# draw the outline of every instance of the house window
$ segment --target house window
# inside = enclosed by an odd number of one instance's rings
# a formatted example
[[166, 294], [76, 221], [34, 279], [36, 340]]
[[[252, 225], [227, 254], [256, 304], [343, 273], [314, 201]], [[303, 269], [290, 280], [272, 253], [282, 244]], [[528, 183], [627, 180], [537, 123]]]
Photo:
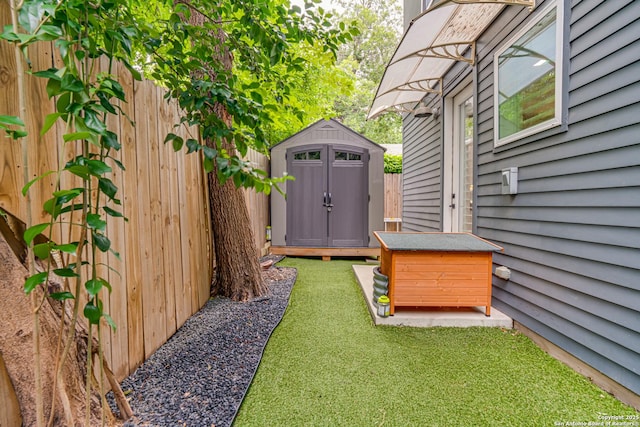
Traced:
[[561, 124], [562, 98], [562, 39], [563, 33], [560, 14], [561, 8], [552, 3], [501, 49], [494, 55], [494, 64], [495, 112], [495, 145], [499, 146], [551, 128]]

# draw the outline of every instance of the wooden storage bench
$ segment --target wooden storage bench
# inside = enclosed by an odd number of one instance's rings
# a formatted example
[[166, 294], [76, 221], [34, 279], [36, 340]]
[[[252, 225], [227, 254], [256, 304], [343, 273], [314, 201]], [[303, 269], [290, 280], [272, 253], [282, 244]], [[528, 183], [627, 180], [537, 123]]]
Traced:
[[394, 315], [396, 307], [454, 307], [485, 306], [485, 316], [490, 316], [492, 277], [492, 252], [503, 251], [501, 247], [469, 233], [422, 233], [400, 232], [373, 232], [381, 244], [381, 273], [389, 277], [390, 314]]

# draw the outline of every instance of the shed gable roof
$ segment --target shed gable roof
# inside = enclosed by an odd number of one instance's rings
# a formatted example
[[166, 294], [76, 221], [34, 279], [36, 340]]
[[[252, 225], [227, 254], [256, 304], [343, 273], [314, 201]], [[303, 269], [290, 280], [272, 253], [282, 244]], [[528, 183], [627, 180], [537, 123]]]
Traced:
[[[321, 119], [271, 147], [270, 151], [277, 147], [293, 140], [298, 139], [305, 134], [325, 130], [331, 131], [332, 130], [341, 131], [349, 135], [350, 140], [358, 140], [362, 142], [366, 145], [371, 145], [373, 149], [384, 151], [386, 151], [386, 148], [374, 142], [357, 132], [347, 126], [332, 118], [328, 120]], [[331, 138], [326, 140], [336, 141], [335, 139]], [[322, 142], [322, 139], [317, 140]]]

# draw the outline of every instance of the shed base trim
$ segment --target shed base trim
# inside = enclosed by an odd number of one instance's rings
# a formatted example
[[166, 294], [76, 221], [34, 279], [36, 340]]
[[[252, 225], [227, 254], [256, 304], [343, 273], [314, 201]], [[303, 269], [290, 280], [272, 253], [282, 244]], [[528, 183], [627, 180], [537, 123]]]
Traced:
[[285, 246], [271, 246], [271, 253], [275, 255], [304, 256], [320, 256], [327, 261], [332, 257], [346, 257], [350, 256], [367, 257], [380, 257], [380, 248], [366, 248], [362, 247], [348, 248], [325, 248], [307, 247]]

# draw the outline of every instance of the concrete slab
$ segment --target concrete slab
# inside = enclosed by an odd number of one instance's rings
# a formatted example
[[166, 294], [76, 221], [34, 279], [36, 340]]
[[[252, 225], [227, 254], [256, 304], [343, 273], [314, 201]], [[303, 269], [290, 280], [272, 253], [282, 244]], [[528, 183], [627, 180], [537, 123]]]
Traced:
[[353, 265], [353, 269], [375, 325], [409, 326], [414, 327], [471, 327], [475, 326], [513, 328], [513, 321], [509, 317], [492, 307], [490, 316], [485, 316], [483, 307], [439, 308], [412, 308], [404, 307], [396, 308], [395, 315], [384, 318], [377, 315], [377, 308], [372, 301], [373, 289], [373, 273], [374, 265]]

